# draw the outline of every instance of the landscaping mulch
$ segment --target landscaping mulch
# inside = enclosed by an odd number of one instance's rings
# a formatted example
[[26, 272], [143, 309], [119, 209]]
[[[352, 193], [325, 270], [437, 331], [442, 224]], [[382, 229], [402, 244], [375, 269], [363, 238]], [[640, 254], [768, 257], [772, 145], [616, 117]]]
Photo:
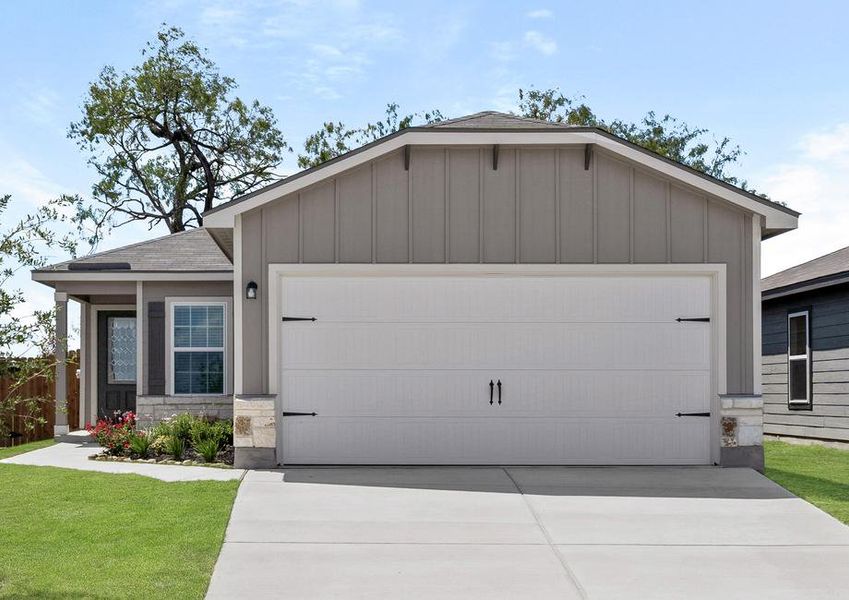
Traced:
[[203, 458], [196, 452], [192, 449], [187, 449], [182, 460], [175, 460], [169, 455], [162, 454], [148, 457], [149, 458], [138, 458], [122, 456], [118, 456], [103, 452], [89, 456], [90, 460], [117, 462], [126, 462], [190, 466], [200, 466], [220, 468], [232, 468], [234, 463], [234, 450], [233, 446], [225, 446], [218, 454], [215, 462], [205, 462]]

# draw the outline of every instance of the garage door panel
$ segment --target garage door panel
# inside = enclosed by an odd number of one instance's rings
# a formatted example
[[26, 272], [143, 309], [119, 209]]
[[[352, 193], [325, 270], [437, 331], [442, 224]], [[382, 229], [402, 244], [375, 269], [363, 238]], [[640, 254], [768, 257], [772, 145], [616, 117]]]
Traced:
[[497, 369], [512, 368], [607, 368], [614, 369], [637, 368], [691, 369], [704, 368], [709, 365], [709, 327], [699, 324], [667, 323], [600, 323], [392, 324], [384, 323], [283, 325], [282, 361], [284, 369], [373, 369], [451, 369], [460, 366]]
[[682, 316], [704, 316], [709, 314], [709, 281], [704, 277], [675, 277], [664, 282], [664, 294], [657, 294], [657, 279], [645, 277], [527, 277], [305, 277], [286, 280], [283, 286], [283, 304], [290, 315], [315, 316], [321, 321], [344, 322], [424, 322], [435, 321], [440, 322], [565, 321], [574, 322], [597, 321], [627, 322], [634, 321], [666, 321]]
[[[667, 436], [671, 424], [669, 419], [647, 419], [624, 422], [616, 419], [518, 419], [511, 421], [500, 419], [485, 420], [467, 419], [370, 419], [321, 417], [292, 419], [286, 422], [284, 448], [289, 464], [659, 464], [686, 464], [701, 463], [708, 448], [708, 438], [704, 429], [695, 423], [677, 422], [674, 436]], [[331, 447], [325, 442], [329, 435], [335, 441]]]
[[[675, 321], [679, 317], [711, 316], [711, 278], [702, 276], [570, 276], [540, 277], [464, 275], [452, 277], [293, 277], [282, 280], [283, 312], [290, 316], [315, 316], [316, 322], [280, 322], [280, 394], [282, 411], [318, 413], [316, 417], [287, 417], [280, 420], [280, 449], [284, 462], [312, 464], [704, 464], [710, 461], [710, 419], [674, 416], [679, 412], [709, 412], [711, 404], [712, 323]], [[502, 404], [489, 405], [489, 380], [502, 381]]]
[[[316, 412], [321, 416], [405, 417], [422, 416], [484, 416], [488, 418], [503, 418], [545, 416], [578, 417], [667, 417], [678, 412], [699, 412], [709, 410], [709, 373], [703, 371], [666, 373], [660, 378], [654, 372], [636, 371], [605, 371], [603, 378], [595, 371], [536, 370], [531, 372], [514, 369], [495, 372], [484, 370], [425, 371], [420, 370], [376, 371], [367, 370], [285, 371], [282, 385], [291, 411]], [[502, 380], [502, 404], [489, 404], [489, 380]]]

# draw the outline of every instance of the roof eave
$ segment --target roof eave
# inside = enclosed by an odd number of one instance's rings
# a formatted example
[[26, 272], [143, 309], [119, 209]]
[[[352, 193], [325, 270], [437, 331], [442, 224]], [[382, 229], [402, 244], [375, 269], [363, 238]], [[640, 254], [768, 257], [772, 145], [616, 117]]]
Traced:
[[849, 270], [838, 273], [822, 277], [794, 283], [783, 286], [762, 291], [762, 300], [764, 301], [793, 295], [849, 283]]
[[211, 281], [233, 281], [233, 270], [199, 270], [169, 271], [137, 270], [107, 271], [78, 271], [39, 269], [31, 271], [32, 280], [49, 285], [50, 283], [62, 281]]

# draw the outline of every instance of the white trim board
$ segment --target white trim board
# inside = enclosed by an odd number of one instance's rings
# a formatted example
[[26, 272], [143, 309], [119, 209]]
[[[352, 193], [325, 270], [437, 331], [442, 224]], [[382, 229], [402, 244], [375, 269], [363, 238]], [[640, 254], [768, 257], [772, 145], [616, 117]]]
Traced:
[[795, 229], [799, 218], [785, 212], [757, 201], [744, 192], [739, 192], [707, 179], [682, 167], [651, 155], [601, 134], [590, 131], [524, 131], [516, 130], [472, 132], [458, 131], [426, 131], [412, 128], [372, 146], [345, 156], [337, 161], [278, 185], [204, 215], [205, 227], [233, 227], [235, 215], [242, 213], [366, 163], [385, 154], [398, 150], [408, 145], [469, 145], [473, 146], [498, 145], [577, 145], [592, 144], [700, 190], [725, 200], [756, 214], [764, 215], [766, 229]]
[[32, 273], [32, 280], [40, 282], [77, 281], [181, 281], [229, 281], [233, 279], [233, 272], [205, 272], [201, 271], [183, 272], [134, 272], [130, 271], [120, 272], [97, 272], [63, 271], [49, 272], [37, 271]]
[[[268, 269], [268, 393], [276, 397], [275, 406], [278, 422], [282, 419], [279, 394], [280, 382], [272, 374], [279, 373], [280, 339], [279, 319], [282, 313], [280, 293], [282, 278], [287, 277], [341, 277], [364, 276], [376, 277], [421, 276], [474, 276], [491, 277], [510, 276], [514, 277], [623, 276], [705, 276], [711, 279], [711, 328], [712, 364], [710, 433], [711, 437], [711, 460], [718, 465], [720, 458], [720, 395], [727, 394], [726, 319], [726, 264], [694, 264], [555, 264], [541, 265], [519, 264], [383, 264], [269, 264]], [[278, 439], [278, 450], [282, 447]]]

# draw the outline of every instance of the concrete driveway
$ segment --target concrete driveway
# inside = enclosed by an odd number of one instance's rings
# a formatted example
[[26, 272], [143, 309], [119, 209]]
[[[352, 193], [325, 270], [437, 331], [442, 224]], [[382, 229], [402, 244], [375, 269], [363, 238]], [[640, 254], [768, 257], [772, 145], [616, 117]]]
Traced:
[[310, 468], [249, 472], [241, 485], [220, 557], [213, 575], [207, 598], [617, 598], [844, 598], [849, 587], [849, 528], [751, 470], [709, 468], [571, 468], [549, 467], [505, 468]]

